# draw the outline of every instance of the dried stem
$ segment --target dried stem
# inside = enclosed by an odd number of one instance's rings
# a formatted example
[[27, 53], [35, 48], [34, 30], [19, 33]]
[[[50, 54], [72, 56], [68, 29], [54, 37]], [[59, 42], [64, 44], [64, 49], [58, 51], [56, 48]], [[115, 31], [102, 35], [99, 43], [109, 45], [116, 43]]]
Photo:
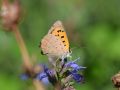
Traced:
[[45, 88], [44, 88], [42, 83], [38, 80], [33, 80], [33, 83], [36, 89], [37, 90], [45, 90]]
[[55, 85], [54, 89], [55, 87], [55, 90], [61, 90], [61, 83], [59, 82]]
[[[20, 49], [22, 56], [23, 60], [22, 58], [24, 65], [25, 69], [31, 73], [29, 74], [33, 74], [34, 73], [33, 68], [33, 66], [30, 60], [30, 57], [26, 48], [25, 44], [21, 35], [17, 26], [18, 25], [14, 25], [12, 29], [13, 32], [15, 36]], [[37, 81], [38, 80], [33, 80], [33, 83], [36, 89], [37, 90], [45, 90], [41, 82]]]
[[28, 53], [24, 42], [18, 28], [15, 24], [13, 27], [13, 31], [15, 36], [20, 49], [22, 56], [23, 60], [22, 58], [25, 68], [31, 71], [32, 69], [32, 64], [30, 62], [30, 58]]

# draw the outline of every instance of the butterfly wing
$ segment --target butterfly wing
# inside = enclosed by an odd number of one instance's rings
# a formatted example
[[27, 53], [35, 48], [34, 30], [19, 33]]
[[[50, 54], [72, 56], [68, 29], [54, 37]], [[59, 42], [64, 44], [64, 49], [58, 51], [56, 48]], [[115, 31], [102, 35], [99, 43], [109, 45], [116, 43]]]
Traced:
[[45, 54], [49, 56], [60, 57], [64, 54], [66, 53], [66, 51], [64, 47], [64, 45], [61, 40], [57, 40], [59, 39], [55, 36], [51, 34], [47, 34], [42, 40], [41, 43], [41, 47], [43, 54]]
[[62, 42], [64, 45], [65, 50], [68, 51], [69, 51], [69, 43], [68, 38], [63, 26], [61, 21], [56, 21], [51, 28], [48, 33], [49, 34], [51, 34], [55, 36], [61, 41], [62, 41]]
[[46, 36], [45, 35], [41, 42], [41, 47], [43, 54], [45, 54], [49, 57], [55, 57], [60, 58], [68, 56], [70, 52], [68, 51], [70, 51], [69, 48], [69, 44], [68, 40], [67, 35], [61, 22], [62, 21], [56, 21], [51, 28]]

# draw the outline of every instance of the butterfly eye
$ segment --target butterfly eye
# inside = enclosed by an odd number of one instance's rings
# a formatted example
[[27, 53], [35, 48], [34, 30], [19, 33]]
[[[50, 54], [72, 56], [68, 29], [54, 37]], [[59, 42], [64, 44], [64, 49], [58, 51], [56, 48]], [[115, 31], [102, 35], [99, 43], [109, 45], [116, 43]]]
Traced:
[[41, 49], [41, 54], [43, 55], [47, 55], [49, 53], [44, 53]]
[[64, 62], [67, 62], [67, 58], [68, 57], [64, 58]]

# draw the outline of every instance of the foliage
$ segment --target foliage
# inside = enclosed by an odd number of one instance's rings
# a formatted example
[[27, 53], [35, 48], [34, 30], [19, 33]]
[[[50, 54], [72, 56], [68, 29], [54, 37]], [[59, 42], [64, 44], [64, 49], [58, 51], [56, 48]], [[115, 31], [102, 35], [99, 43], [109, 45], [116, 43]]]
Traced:
[[[61, 0], [57, 1], [53, 0], [21, 0], [21, 4], [23, 5], [23, 16], [21, 19], [20, 27], [22, 35], [26, 43], [28, 49], [33, 59], [37, 60], [37, 62], [44, 63], [48, 63], [47, 59], [44, 55], [43, 57], [40, 53], [40, 50], [38, 46], [42, 38], [47, 32], [54, 21], [59, 20], [63, 21], [64, 25], [66, 29], [71, 46], [73, 53], [73, 58], [76, 58], [81, 57], [81, 61], [79, 63], [84, 66], [88, 68], [84, 71], [85, 79], [85, 83], [81, 85], [76, 85], [77, 88], [82, 90], [115, 90], [113, 86], [112, 87], [111, 77], [116, 73], [117, 73], [120, 68], [119, 66], [120, 60], [120, 11], [119, 13], [120, 4], [119, 6], [120, 1], [118, 0], [99, 0], [101, 1], [95, 0], [73, 0], [69, 1]], [[31, 83], [27, 82], [28, 85], [24, 82], [20, 80], [19, 76], [21, 72], [22, 60], [18, 46], [15, 39], [12, 34], [8, 32], [4, 32], [2, 27], [0, 27], [0, 89], [3, 90], [24, 90], [28, 89], [29, 90], [33, 90]]]

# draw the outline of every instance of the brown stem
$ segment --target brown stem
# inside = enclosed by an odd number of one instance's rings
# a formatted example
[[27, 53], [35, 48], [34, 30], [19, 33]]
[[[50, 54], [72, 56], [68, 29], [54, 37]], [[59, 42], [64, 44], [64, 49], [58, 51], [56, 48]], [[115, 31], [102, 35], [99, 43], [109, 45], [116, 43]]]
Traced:
[[[14, 25], [12, 28], [12, 30], [15, 36], [20, 49], [22, 56], [23, 59], [22, 59], [26, 70], [29, 71], [30, 75], [31, 74], [35, 73], [33, 71], [33, 66], [31, 62], [30, 61], [30, 57], [26, 48], [25, 44], [21, 35], [17, 26], [18, 25]], [[45, 88], [44, 88], [42, 83], [37, 80], [34, 80], [33, 78], [33, 83], [36, 89], [37, 90], [45, 90]]]
[[23, 60], [22, 58], [25, 68], [28, 69], [30, 72], [32, 69], [32, 64], [30, 62], [30, 58], [25, 45], [22, 37], [17, 26], [15, 24], [13, 27], [13, 31], [15, 36], [20, 49], [22, 56]]
[[45, 88], [41, 82], [38, 81], [40, 80], [33, 80], [33, 83], [36, 89], [37, 90], [45, 90]]

